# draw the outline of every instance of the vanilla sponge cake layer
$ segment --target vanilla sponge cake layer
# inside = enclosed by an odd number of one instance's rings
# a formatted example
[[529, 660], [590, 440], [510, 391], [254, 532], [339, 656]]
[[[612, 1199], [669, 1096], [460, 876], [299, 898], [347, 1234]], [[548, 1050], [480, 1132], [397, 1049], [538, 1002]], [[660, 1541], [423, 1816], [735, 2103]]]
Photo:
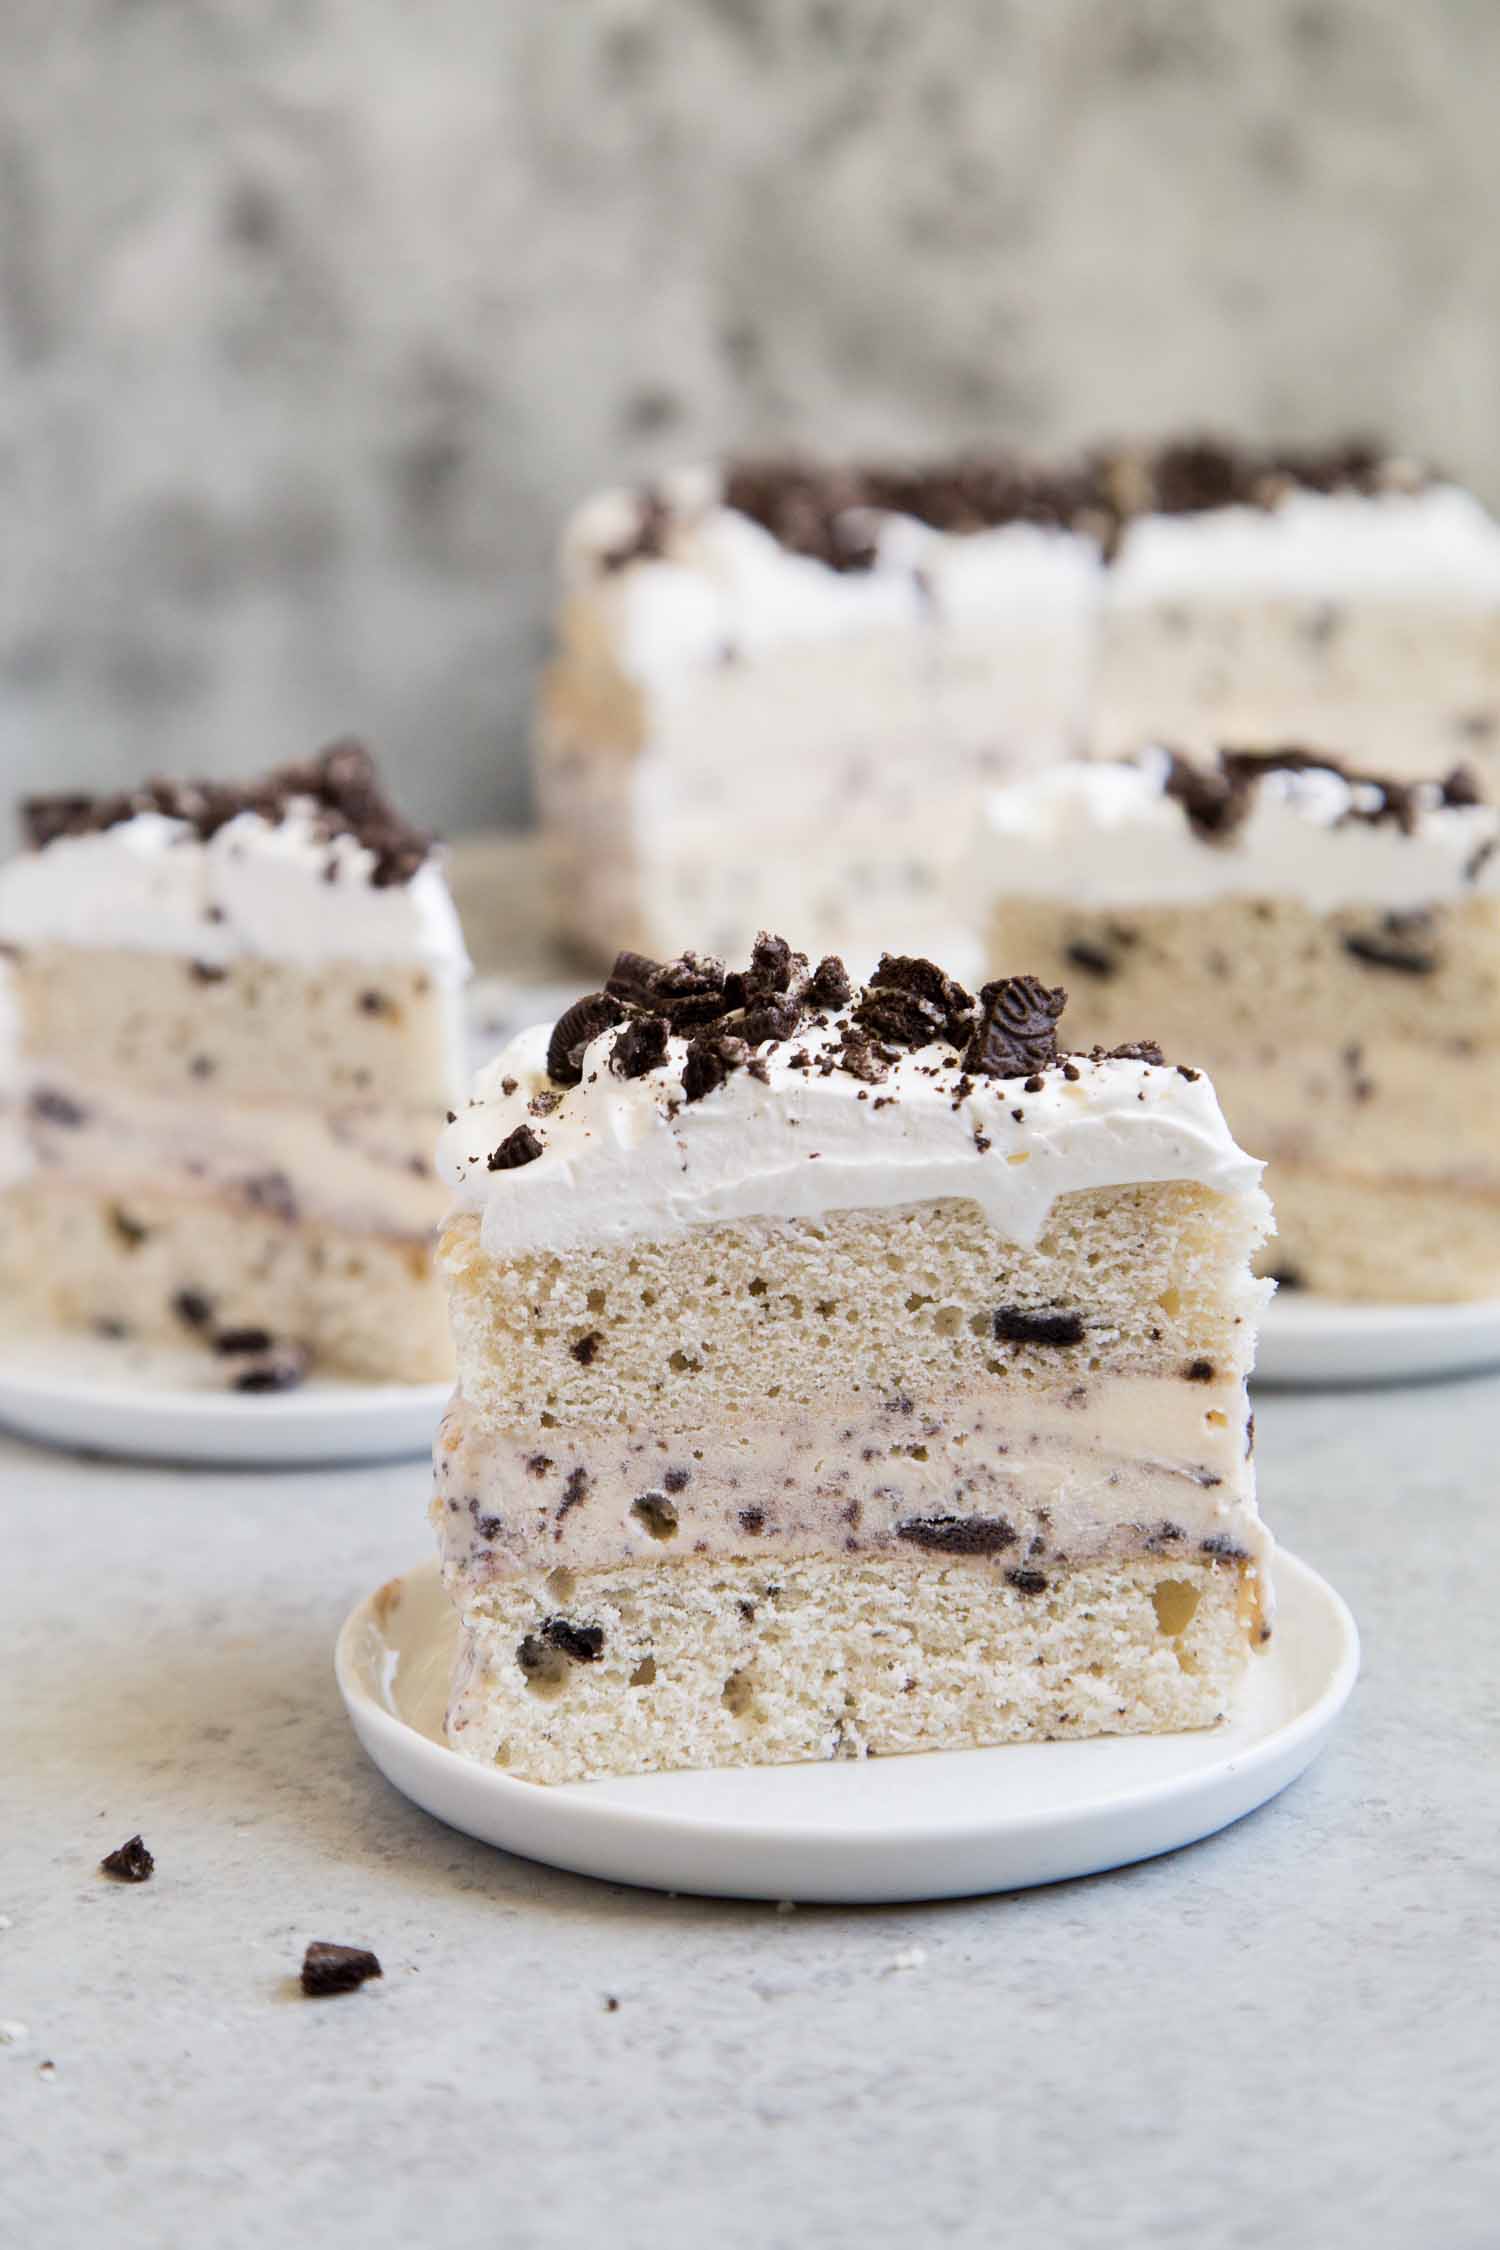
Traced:
[[376, 1100], [390, 1111], [412, 1111], [424, 1125], [452, 1094], [457, 1020], [456, 988], [421, 965], [331, 961], [309, 964], [259, 957], [217, 962], [160, 952], [43, 943], [18, 950], [12, 964], [23, 1051], [36, 1063], [156, 1095], [211, 1091], [223, 1101], [347, 1105]]
[[1079, 1566], [1041, 1585], [992, 1561], [807, 1557], [634, 1565], [580, 1579], [561, 1567], [542, 1583], [497, 1583], [468, 1609], [448, 1717], [449, 1741], [464, 1754], [534, 1782], [558, 1783], [610, 1774], [689, 1767], [779, 1763], [1212, 1725], [1229, 1712], [1257, 1618], [1242, 1564], [1146, 1559]]
[[[1293, 897], [1228, 895], [1179, 906], [1130, 901], [1100, 906], [1005, 893], [994, 911], [988, 948], [995, 963], [1036, 960], [1039, 973], [1066, 977], [1070, 1017], [1084, 1036], [1107, 1044], [1123, 1037], [1125, 1024], [1150, 1023], [1151, 1036], [1180, 1058], [1217, 1069], [1222, 1061], [1271, 1061], [1289, 1045], [1338, 1051], [1352, 1043], [1405, 1041], [1437, 1053], [1483, 1049], [1500, 1031], [1500, 897], [1483, 896], [1402, 909], [1344, 906], [1323, 913]], [[1131, 871], [1126, 857], [1120, 881], [1127, 888]]]
[[[1092, 1372], [1176, 1376], [1190, 1362], [1207, 1361], [1217, 1379], [1240, 1379], [1248, 1368], [1263, 1288], [1248, 1278], [1248, 1256], [1265, 1229], [1262, 1205], [1175, 1181], [1060, 1196], [1036, 1246], [998, 1236], [976, 1203], [953, 1197], [886, 1211], [831, 1211], [812, 1220], [728, 1224], [675, 1239], [491, 1258], [470, 1212], [451, 1219], [439, 1251], [449, 1287], [461, 1389], [469, 1412], [483, 1427], [609, 1425], [653, 1415], [690, 1426], [711, 1414], [749, 1416], [820, 1404], [831, 1388], [855, 1397], [1000, 1380], [1020, 1390], [1064, 1391]], [[1077, 1337], [1065, 1345], [1011, 1340], [1029, 1317]]]
[[320, 1368], [374, 1380], [442, 1381], [451, 1374], [452, 1356], [443, 1299], [428, 1240], [382, 1237], [138, 1185], [125, 1194], [100, 1195], [86, 1186], [41, 1175], [0, 1195], [0, 1261], [12, 1307], [53, 1323], [181, 1344], [247, 1328], [301, 1347]]
[[1181, 587], [1154, 599], [1116, 602], [1103, 617], [1090, 746], [1097, 756], [1126, 755], [1147, 740], [1165, 740], [1184, 750], [1212, 753], [1222, 742], [1303, 741], [1407, 777], [1438, 775], [1460, 758], [1500, 771], [1500, 618], [1493, 609], [1401, 598], [1202, 599], [1186, 566]]

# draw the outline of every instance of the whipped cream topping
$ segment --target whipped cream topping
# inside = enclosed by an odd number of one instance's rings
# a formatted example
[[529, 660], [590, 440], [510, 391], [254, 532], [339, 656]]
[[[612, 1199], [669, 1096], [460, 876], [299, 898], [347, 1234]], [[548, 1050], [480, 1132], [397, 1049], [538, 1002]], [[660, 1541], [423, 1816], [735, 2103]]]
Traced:
[[1085, 908], [1200, 905], [1225, 897], [1293, 898], [1317, 914], [1360, 905], [1409, 912], [1500, 889], [1500, 806], [1444, 803], [1440, 784], [1412, 784], [1410, 832], [1393, 819], [1370, 820], [1382, 795], [1378, 787], [1327, 769], [1269, 770], [1253, 783], [1246, 817], [1223, 837], [1202, 834], [1167, 788], [1172, 761], [1155, 749], [1125, 762], [1061, 765], [992, 792], [977, 847], [977, 881], [992, 899], [1042, 898]]
[[[581, 1052], [582, 1082], [565, 1090], [547, 1076], [548, 1026], [522, 1032], [479, 1074], [469, 1103], [440, 1139], [437, 1165], [462, 1210], [481, 1213], [481, 1246], [495, 1256], [673, 1237], [698, 1226], [742, 1220], [811, 1218], [836, 1209], [890, 1208], [948, 1197], [973, 1199], [1001, 1237], [1029, 1247], [1039, 1240], [1058, 1196], [1144, 1182], [1193, 1181], [1223, 1195], [1255, 1193], [1262, 1166], [1236, 1146], [1206, 1077], [1130, 1058], [1065, 1058], [1041, 1072], [1036, 1092], [1022, 1079], [967, 1076], [955, 1048], [938, 1042], [901, 1051], [878, 1083], [865, 1083], [834, 1064], [849, 1017], [842, 1009], [811, 1018], [790, 1037], [756, 1050], [757, 1070], [741, 1068], [695, 1102], [683, 1098], [688, 1039], [673, 1035], [661, 1064], [629, 1080], [609, 1068], [615, 1032], [603, 1032]], [[504, 1169], [489, 1169], [491, 1155], [523, 1125], [541, 1153]]]
[[1145, 514], [1130, 522], [1109, 573], [1108, 599], [1112, 609], [1182, 601], [1244, 600], [1325, 601], [1343, 597], [1390, 598], [1488, 608], [1500, 603], [1500, 526], [1474, 496], [1455, 486], [1435, 485], [1416, 493], [1290, 492], [1271, 508], [1236, 506], [1185, 515]]
[[873, 559], [868, 569], [846, 574], [786, 547], [767, 528], [721, 502], [722, 478], [713, 470], [692, 470], [662, 481], [667, 512], [662, 553], [647, 566], [608, 571], [608, 559], [625, 551], [640, 524], [640, 495], [622, 489], [598, 495], [576, 514], [564, 537], [563, 564], [565, 586], [609, 614], [611, 639], [627, 671], [649, 684], [667, 678], [677, 666], [753, 660], [767, 650], [787, 643], [922, 626], [940, 618], [949, 625], [1002, 609], [1029, 617], [1097, 602], [1103, 567], [1097, 542], [1065, 528], [1020, 522], [954, 536], [906, 516], [883, 514], [870, 518]]
[[441, 979], [458, 983], [469, 968], [461, 931], [440, 861], [431, 856], [408, 881], [374, 885], [375, 852], [346, 831], [330, 835], [311, 801], [293, 800], [276, 821], [250, 810], [238, 814], [205, 841], [188, 821], [148, 810], [96, 832], [60, 836], [0, 868], [0, 939], [23, 947], [51, 943], [179, 954], [217, 964], [254, 954], [312, 965], [321, 962], [420, 963]]

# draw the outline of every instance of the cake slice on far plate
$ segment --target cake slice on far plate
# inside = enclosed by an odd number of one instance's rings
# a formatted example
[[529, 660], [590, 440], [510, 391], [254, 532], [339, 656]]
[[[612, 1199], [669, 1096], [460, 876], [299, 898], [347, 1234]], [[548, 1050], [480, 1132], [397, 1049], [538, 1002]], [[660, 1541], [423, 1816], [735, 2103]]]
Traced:
[[992, 900], [991, 959], [1028, 959], [1043, 977], [1066, 976], [1081, 1037], [1110, 1044], [1147, 1009], [1154, 1030], [1175, 1055], [1210, 1070], [1236, 1135], [1267, 1160], [1278, 1225], [1273, 1264], [1282, 1282], [1335, 1300], [1428, 1303], [1500, 1296], [1500, 813], [1465, 769], [1419, 784], [1364, 773], [1314, 750], [1228, 751], [1208, 762], [1154, 749], [1117, 764], [1064, 767], [993, 794], [981, 850]]
[[345, 743], [248, 785], [160, 781], [118, 796], [34, 798], [22, 810], [30, 848], [0, 871], [0, 930], [14, 1019], [11, 1161], [0, 1203], [0, 1260], [7, 1313], [144, 1340], [200, 1343], [222, 1357], [227, 1381], [249, 1391], [287, 1387], [309, 1366], [354, 1377], [434, 1381], [452, 1367], [432, 1244], [445, 1199], [433, 1169], [432, 1146], [462, 1078], [460, 991], [468, 964], [438, 855], [385, 800], [366, 751]]
[[1075, 1055], [1058, 1038], [1064, 994], [1020, 974], [971, 996], [928, 960], [885, 956], [868, 988], [764, 935], [743, 973], [691, 954], [666, 965], [622, 954], [605, 987], [511, 1044], [481, 1075], [439, 1152], [457, 1204], [443, 1236], [460, 1380], [437, 1445], [433, 1518], [462, 1631], [447, 1728], [455, 1749], [534, 1782], [682, 1767], [770, 1763], [1210, 1725], [1224, 1716], [1269, 1621], [1269, 1542], [1256, 1510], [1245, 1382], [1267, 1286], [1249, 1268], [1271, 1220], [1256, 1164], [1234, 1144], [1207, 1079], [1143, 1044]]

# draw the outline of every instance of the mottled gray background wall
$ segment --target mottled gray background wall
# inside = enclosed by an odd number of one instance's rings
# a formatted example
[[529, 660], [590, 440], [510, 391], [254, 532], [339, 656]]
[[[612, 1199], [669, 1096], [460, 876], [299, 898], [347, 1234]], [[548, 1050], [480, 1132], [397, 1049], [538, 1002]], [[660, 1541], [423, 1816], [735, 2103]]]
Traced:
[[387, 749], [413, 807], [450, 826], [524, 815], [526, 702], [544, 634], [550, 551], [564, 509], [596, 482], [733, 444], [938, 447], [991, 435], [1037, 444], [1193, 421], [1306, 439], [1356, 425], [1384, 430], [1500, 491], [1499, 8], [1372, 0], [7, 0], [0, 4], [0, 768], [9, 785], [255, 765], [354, 726]]

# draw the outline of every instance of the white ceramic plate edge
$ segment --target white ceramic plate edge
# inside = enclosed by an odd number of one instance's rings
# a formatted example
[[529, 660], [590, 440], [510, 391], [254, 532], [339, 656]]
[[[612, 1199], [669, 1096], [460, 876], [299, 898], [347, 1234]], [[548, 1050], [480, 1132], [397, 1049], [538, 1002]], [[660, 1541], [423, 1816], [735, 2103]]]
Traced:
[[250, 1396], [226, 1391], [136, 1387], [27, 1372], [17, 1375], [0, 1367], [0, 1425], [46, 1443], [117, 1456], [207, 1464], [304, 1465], [400, 1458], [428, 1450], [452, 1385], [307, 1385], [286, 1393]]
[[1344, 1304], [1295, 1293], [1280, 1293], [1268, 1306], [1260, 1332], [1254, 1380], [1276, 1386], [1353, 1385], [1388, 1383], [1465, 1372], [1500, 1363], [1500, 1299], [1444, 1304]]
[[[1313, 1760], [1352, 1690], [1360, 1662], [1357, 1629], [1343, 1600], [1308, 1566], [1281, 1552], [1276, 1564], [1283, 1633], [1307, 1611], [1330, 1642], [1331, 1660], [1317, 1692], [1291, 1719], [1206, 1765], [1130, 1787], [1099, 1790], [1071, 1806], [999, 1809], [964, 1825], [911, 1822], [845, 1831], [785, 1818], [772, 1823], [697, 1817], [620, 1803], [618, 1782], [608, 1798], [592, 1796], [588, 1785], [544, 1789], [470, 1762], [383, 1706], [368, 1685], [360, 1659], [361, 1639], [379, 1631], [374, 1608], [385, 1588], [356, 1605], [340, 1631], [335, 1658], [336, 1679], [359, 1741], [389, 1782], [424, 1810], [467, 1834], [568, 1871], [647, 1887], [736, 1897], [847, 1904], [908, 1901], [1020, 1888], [1104, 1871], [1179, 1848], [1233, 1823], [1285, 1789]], [[1128, 1749], [1132, 1738], [936, 1755], [946, 1762]], [[873, 1773], [876, 1768], [798, 1768], [781, 1773]], [[433, 1578], [430, 1562], [397, 1583]], [[881, 1775], [915, 1761], [880, 1761]]]

